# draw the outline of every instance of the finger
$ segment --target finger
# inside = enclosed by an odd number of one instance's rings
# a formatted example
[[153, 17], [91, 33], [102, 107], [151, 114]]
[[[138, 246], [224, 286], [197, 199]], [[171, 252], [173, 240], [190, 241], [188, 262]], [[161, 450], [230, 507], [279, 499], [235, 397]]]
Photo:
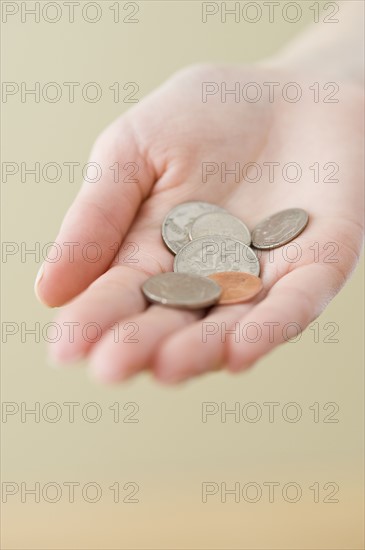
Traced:
[[280, 344], [289, 340], [299, 338], [302, 330], [322, 312], [328, 303], [336, 294], [344, 282], [345, 276], [336, 268], [321, 264], [313, 264], [300, 267], [286, 275], [275, 284], [265, 299], [249, 312], [241, 317], [238, 322], [235, 333], [228, 336], [226, 354], [228, 368], [232, 371], [239, 371], [249, 366]]
[[278, 271], [273, 264], [268, 261], [268, 257], [264, 254], [260, 261], [261, 269], [264, 265], [262, 280], [264, 288], [257, 297], [248, 303], [244, 303], [227, 306], [218, 306], [212, 309], [205, 318], [189, 325], [164, 340], [155, 357], [153, 365], [154, 373], [159, 380], [168, 383], [177, 383], [194, 376], [198, 376], [213, 370], [219, 369], [226, 361], [226, 342], [229, 334], [235, 322], [262, 300], [271, 286], [277, 279], [279, 275]]
[[177, 383], [194, 376], [198, 376], [213, 370], [218, 370], [225, 361], [226, 338], [230, 331], [232, 324], [253, 306], [246, 304], [231, 306], [220, 306], [216, 308], [205, 318], [190, 324], [165, 339], [155, 357], [153, 365], [154, 373], [159, 380], [166, 383]]
[[114, 382], [123, 380], [136, 374], [150, 365], [157, 348], [166, 337], [175, 331], [179, 330], [199, 317], [203, 312], [193, 312], [158, 306], [151, 306], [144, 312], [127, 320], [130, 332], [122, 337], [115, 338], [115, 334], [106, 334], [99, 344], [93, 348], [90, 358], [91, 371], [95, 378], [104, 382]]
[[[54, 362], [71, 362], [80, 359], [88, 354], [93, 347], [98, 345], [104, 333], [109, 329], [112, 334], [117, 330], [123, 330], [123, 326], [113, 327], [115, 323], [122, 323], [126, 319], [144, 310], [148, 305], [143, 295], [141, 288], [147, 278], [158, 273], [172, 270], [173, 257], [164, 244], [158, 241], [155, 227], [150, 227], [148, 231], [132, 232], [127, 235], [126, 240], [129, 244], [133, 243], [132, 252], [128, 245], [124, 251], [124, 242], [121, 248], [122, 252], [118, 254], [112, 267], [95, 281], [82, 293], [61, 309], [56, 321], [61, 330], [61, 337], [50, 347], [50, 359]], [[72, 329], [72, 339], [69, 333]]]
[[60, 311], [55, 321], [60, 337], [54, 342], [50, 344], [49, 351], [51, 361], [57, 363], [67, 363], [78, 360], [85, 356], [93, 346], [99, 342], [103, 334], [114, 324], [129, 316], [145, 309], [146, 303], [140, 288], [143, 283], [149, 275], [142, 271], [125, 266], [115, 266], [102, 276], [86, 290]]
[[142, 201], [149, 193], [156, 178], [154, 169], [144, 153], [140, 149], [138, 141], [130, 124], [124, 117], [108, 128], [97, 141], [92, 151], [90, 158], [95, 175], [91, 176], [101, 178], [96, 182], [85, 181], [76, 199], [67, 213], [55, 242], [55, 253], [57, 261], [45, 261], [37, 277], [35, 291], [40, 300], [49, 306], [60, 306], [81, 292], [109, 267]]

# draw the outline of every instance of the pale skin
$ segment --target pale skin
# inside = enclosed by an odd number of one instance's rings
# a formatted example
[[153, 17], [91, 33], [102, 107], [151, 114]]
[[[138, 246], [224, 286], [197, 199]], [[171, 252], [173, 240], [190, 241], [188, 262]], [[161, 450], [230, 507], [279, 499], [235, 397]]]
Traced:
[[[174, 383], [220, 368], [235, 372], [246, 369], [297, 332], [283, 331], [283, 326], [294, 323], [303, 330], [318, 316], [350, 277], [360, 255], [363, 235], [363, 161], [362, 92], [355, 80], [344, 74], [326, 75], [322, 82], [335, 81], [339, 83], [338, 103], [315, 103], [309, 86], [318, 80], [318, 66], [314, 73], [295, 71], [282, 55], [283, 62], [277, 59], [255, 67], [202, 65], [183, 70], [107, 128], [95, 143], [90, 159], [103, 167], [103, 179], [96, 184], [85, 183], [66, 216], [56, 240], [64, 252], [58, 263], [46, 262], [36, 286], [38, 298], [48, 306], [61, 306], [56, 319], [59, 324], [76, 323], [72, 343], [65, 330], [61, 340], [50, 347], [51, 358], [58, 362], [69, 363], [87, 356], [93, 376], [103, 381], [122, 381], [148, 368], [161, 382]], [[189, 200], [209, 201], [222, 206], [245, 222], [251, 230], [262, 218], [285, 208], [300, 207], [309, 213], [310, 221], [306, 229], [294, 242], [300, 247], [300, 258], [291, 263], [280, 248], [271, 257], [267, 251], [259, 256], [264, 291], [252, 301], [244, 304], [214, 307], [208, 311], [190, 312], [147, 304], [141, 292], [141, 285], [150, 275], [172, 270], [173, 256], [161, 240], [161, 224], [169, 208]], [[305, 92], [300, 102], [292, 103], [283, 100], [235, 103], [230, 96], [223, 104], [219, 93], [202, 102], [202, 82], [224, 82], [229, 89], [236, 82], [299, 82]], [[224, 184], [221, 171], [202, 182], [202, 162], [226, 163], [228, 168], [236, 164], [278, 162], [281, 167], [290, 161], [298, 163], [306, 175], [296, 184], [280, 178], [280, 167], [273, 183], [264, 175], [255, 183], [228, 177]], [[137, 183], [115, 182], [110, 168], [116, 161], [122, 166], [131, 161], [138, 165]], [[323, 182], [324, 172], [317, 184], [309, 167], [316, 163], [323, 167], [328, 161], [339, 165], [338, 182]], [[252, 344], [232, 334], [223, 335], [225, 329], [241, 328], [253, 322], [262, 329], [262, 337]], [[86, 261], [80, 251], [89, 242], [98, 242], [103, 252], [101, 259], [94, 263]], [[83, 339], [82, 328], [92, 321], [103, 329], [103, 335], [94, 344]], [[139, 329], [134, 336], [138, 343], [129, 342], [123, 329], [127, 322]], [[129, 263], [126, 243], [135, 243], [137, 263]], [[73, 261], [69, 262], [69, 242], [81, 243], [75, 248]], [[108, 327], [120, 322], [120, 339]], [[329, 248], [327, 243], [336, 243], [337, 247]]]

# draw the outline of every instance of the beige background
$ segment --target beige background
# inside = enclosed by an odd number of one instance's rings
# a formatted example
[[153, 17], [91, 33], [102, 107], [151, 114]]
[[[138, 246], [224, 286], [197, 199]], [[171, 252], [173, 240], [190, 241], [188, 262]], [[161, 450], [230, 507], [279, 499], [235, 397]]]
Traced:
[[[30, 495], [23, 504], [19, 493], [2, 506], [2, 548], [7, 549], [230, 549], [363, 549], [362, 490], [362, 421], [363, 401], [362, 338], [363, 333], [361, 269], [319, 319], [320, 342], [315, 344], [313, 331], [306, 331], [300, 341], [282, 347], [260, 362], [249, 374], [233, 378], [225, 373], [210, 375], [178, 389], [162, 389], [146, 375], [126, 385], [106, 389], [91, 382], [84, 367], [73, 371], [50, 369], [47, 363], [45, 343], [30, 336], [23, 343], [19, 333], [9, 339], [2, 352], [2, 401], [32, 406], [56, 401], [62, 409], [62, 418], [56, 424], [30, 417], [22, 423], [19, 413], [2, 422], [2, 481], [20, 484], [58, 482], [98, 483], [103, 491], [100, 502], [93, 504], [82, 501], [79, 489], [72, 504], [67, 501], [66, 487], [59, 503], [37, 502]], [[139, 82], [141, 98], [180, 67], [200, 61], [252, 62], [272, 53], [295, 34], [312, 18], [306, 2], [302, 2], [304, 17], [298, 24], [287, 24], [280, 18], [272, 25], [266, 19], [255, 25], [213, 22], [202, 25], [200, 1], [162, 2], [140, 1], [139, 24], [114, 24], [108, 2], [102, 2], [102, 21], [93, 25], [82, 21], [78, 11], [73, 25], [63, 20], [56, 24], [21, 22], [18, 15], [2, 26], [2, 80], [33, 82], [98, 81], [106, 94], [96, 105], [78, 99], [72, 105], [63, 99], [57, 104], [21, 102], [15, 96], [2, 106], [2, 162], [86, 162], [89, 149], [99, 131], [129, 106], [112, 102], [108, 87], [115, 82]], [[79, 185], [63, 178], [55, 184], [12, 177], [2, 188], [2, 239], [31, 247], [51, 241]], [[33, 281], [39, 265], [31, 255], [23, 263], [18, 253], [3, 263], [2, 321], [44, 326], [54, 314], [38, 304], [33, 295]], [[304, 490], [300, 502], [289, 504], [279, 495], [269, 504], [266, 493], [258, 503], [220, 501], [219, 494], [201, 503], [201, 484], [205, 481], [232, 484], [275, 482], [297, 482]], [[201, 413], [202, 402], [259, 403], [264, 414], [259, 423], [220, 421], [218, 414], [202, 424]], [[86, 422], [78, 411], [74, 423], [68, 422], [64, 402], [99, 403], [103, 418], [97, 423]], [[116, 481], [139, 483], [138, 504], [114, 503], [109, 487]], [[110, 406], [115, 402], [139, 404], [138, 423], [114, 423]], [[337, 482], [339, 503], [322, 503], [328, 491], [321, 490], [321, 503], [314, 503], [310, 485]], [[303, 415], [299, 423], [284, 422], [280, 411], [287, 402], [299, 403]], [[338, 423], [323, 423], [323, 406], [330, 401], [339, 404]], [[339, 325], [338, 343], [324, 343], [327, 321]], [[268, 423], [266, 401], [280, 403], [275, 421]], [[315, 423], [310, 405], [320, 403], [321, 422]]]

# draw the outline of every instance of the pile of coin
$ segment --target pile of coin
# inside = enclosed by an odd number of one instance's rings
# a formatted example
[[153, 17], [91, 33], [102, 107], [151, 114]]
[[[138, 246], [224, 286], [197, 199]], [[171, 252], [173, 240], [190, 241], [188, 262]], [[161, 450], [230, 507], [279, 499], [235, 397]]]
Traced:
[[148, 279], [142, 287], [143, 293], [150, 302], [173, 307], [188, 309], [201, 309], [217, 304], [233, 304], [247, 301], [255, 297], [262, 289], [259, 261], [253, 249], [264, 250], [276, 248], [288, 243], [300, 234], [308, 223], [308, 215], [303, 209], [293, 208], [279, 212], [261, 221], [251, 232], [243, 222], [220, 207], [206, 202], [194, 201], [180, 204], [171, 210], [164, 219], [162, 227], [162, 237], [169, 250], [176, 255], [174, 261], [174, 272], [156, 275]]

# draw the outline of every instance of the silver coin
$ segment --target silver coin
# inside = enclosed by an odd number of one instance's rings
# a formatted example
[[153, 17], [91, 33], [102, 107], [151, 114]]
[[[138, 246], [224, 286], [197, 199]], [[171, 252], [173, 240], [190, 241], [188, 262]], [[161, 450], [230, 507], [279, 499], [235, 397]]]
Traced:
[[192, 201], [180, 204], [169, 211], [163, 222], [162, 229], [162, 236], [165, 243], [170, 250], [175, 254], [190, 241], [189, 234], [191, 224], [201, 215], [213, 211], [225, 211], [225, 210], [213, 204], [199, 201]]
[[266, 218], [256, 225], [252, 232], [252, 246], [258, 249], [269, 249], [276, 248], [288, 243], [300, 234], [304, 229], [308, 222], [308, 214], [304, 210], [297, 208], [293, 208], [284, 210]]
[[208, 307], [218, 302], [222, 291], [221, 287], [212, 280], [199, 276], [190, 274], [169, 272], [156, 275], [151, 277], [142, 286], [143, 293], [150, 302], [171, 307], [187, 309], [199, 309]]
[[192, 240], [202, 237], [214, 235], [218, 235], [230, 237], [247, 245], [250, 245], [251, 241], [250, 231], [242, 221], [228, 213], [224, 212], [209, 212], [211, 213], [204, 214], [195, 220], [191, 226], [189, 235]]
[[202, 237], [190, 242], [181, 249], [176, 256], [174, 262], [174, 271], [181, 273], [189, 273], [207, 276], [219, 272], [236, 271], [249, 273], [258, 276], [260, 271], [260, 267], [258, 259], [253, 250], [242, 242], [231, 238], [217, 235], [206, 237]]

